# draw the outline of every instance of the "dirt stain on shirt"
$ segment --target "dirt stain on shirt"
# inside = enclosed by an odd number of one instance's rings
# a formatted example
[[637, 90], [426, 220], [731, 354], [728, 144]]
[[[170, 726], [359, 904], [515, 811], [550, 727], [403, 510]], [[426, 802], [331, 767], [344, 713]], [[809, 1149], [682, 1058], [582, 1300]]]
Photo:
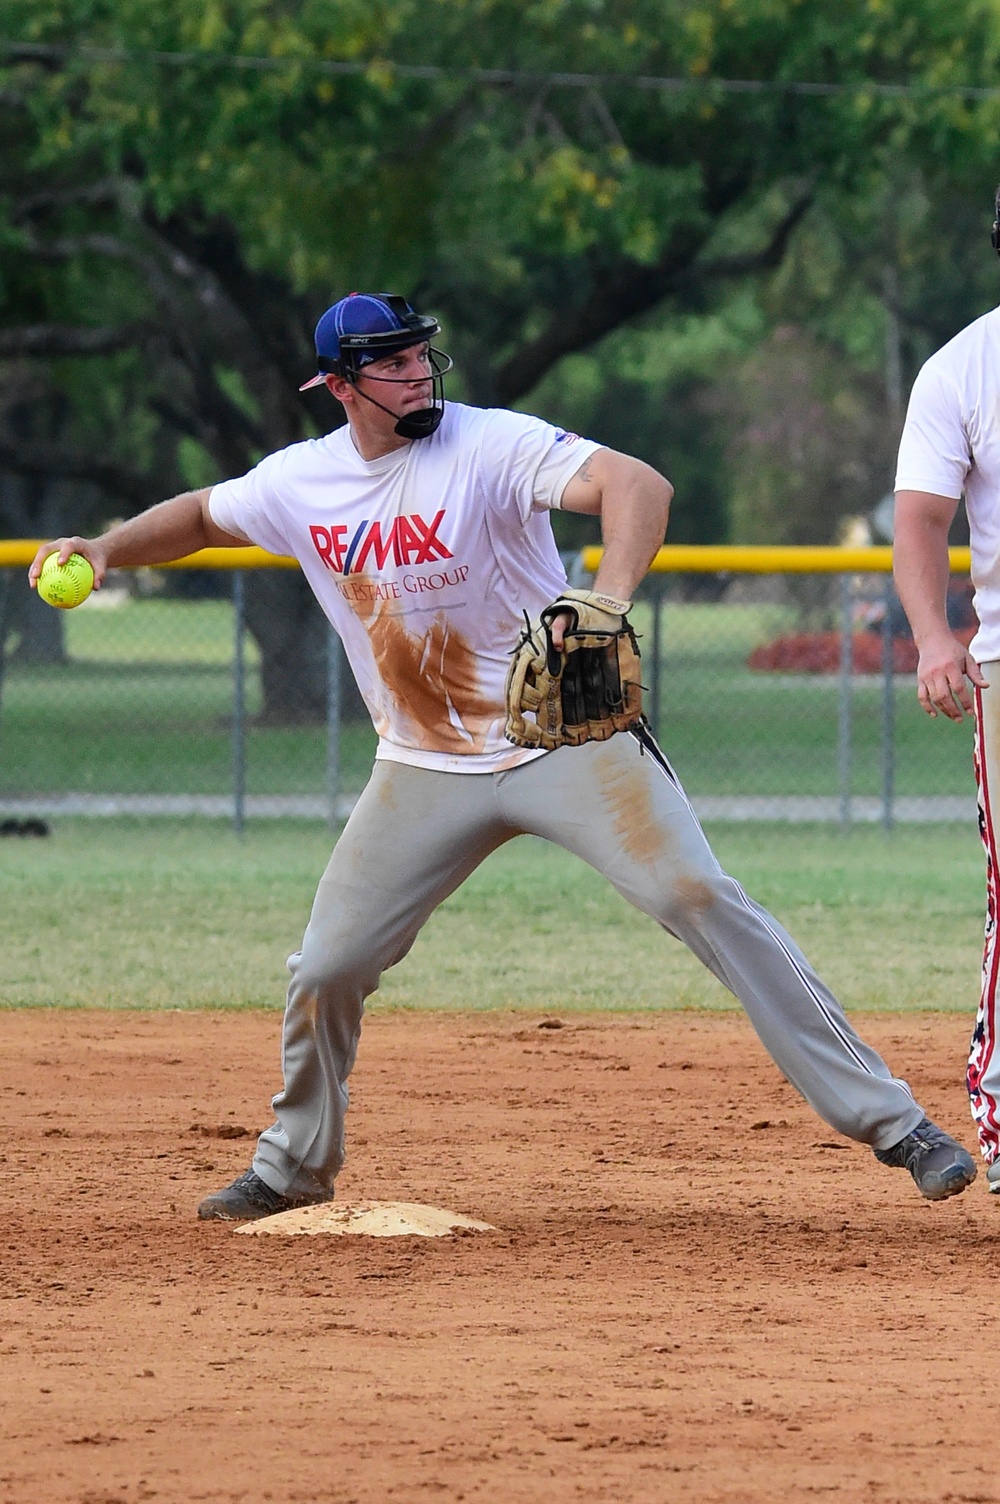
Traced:
[[528, 760], [525, 756], [525, 749], [519, 749], [516, 751], [512, 752], [505, 757], [503, 761], [499, 762], [493, 769], [494, 773], [499, 773], [511, 770], [522, 765]]
[[402, 617], [386, 608], [390, 603], [369, 598], [365, 591], [362, 598], [348, 601], [367, 628], [379, 673], [385, 687], [416, 728], [418, 744], [425, 750], [470, 753], [481, 752], [502, 709], [480, 688], [474, 652], [464, 637], [439, 614], [423, 634], [409, 632]]

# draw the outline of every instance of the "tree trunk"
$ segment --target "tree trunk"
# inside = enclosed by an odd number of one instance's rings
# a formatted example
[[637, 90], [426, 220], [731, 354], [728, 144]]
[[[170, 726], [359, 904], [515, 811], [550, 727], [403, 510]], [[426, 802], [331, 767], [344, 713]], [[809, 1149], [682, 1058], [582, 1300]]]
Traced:
[[[260, 652], [262, 703], [258, 724], [272, 726], [321, 724], [326, 720], [328, 688], [328, 644], [329, 624], [303, 576], [288, 569], [247, 571], [246, 610], [247, 627]], [[364, 722], [369, 714], [351, 672], [344, 673], [341, 686], [341, 717], [349, 722]]]
[[47, 664], [64, 663], [67, 658], [64, 613], [47, 605], [28, 584], [25, 570], [16, 570], [10, 584], [14, 624], [19, 633], [19, 644], [10, 658], [20, 663]]
[[[2, 718], [3, 696], [5, 686], [7, 659], [7, 644], [12, 631], [14, 614], [14, 593], [13, 588], [14, 572], [8, 569], [0, 570], [0, 736], [2, 736]], [[0, 759], [0, 768], [2, 768], [2, 759]]]
[[[286, 570], [260, 570], [248, 572], [246, 595], [247, 626], [261, 653], [262, 708], [257, 724], [276, 726], [322, 724], [327, 716], [329, 624], [302, 575]], [[351, 673], [343, 676], [341, 712], [346, 720], [365, 720], [367, 711]]]
[[[62, 612], [47, 605], [29, 587], [25, 568], [10, 571], [6, 609], [7, 631], [19, 633], [19, 644], [9, 658], [32, 663], [61, 663], [66, 661], [65, 620]], [[13, 524], [22, 536], [54, 537], [62, 534], [63, 516], [72, 515], [72, 503], [80, 488], [59, 480], [36, 475], [27, 477], [6, 477], [3, 489], [3, 517], [8, 526]]]
[[280, 569], [248, 572], [246, 595], [247, 625], [260, 650], [263, 703], [259, 721], [270, 726], [321, 723], [326, 715], [325, 620], [302, 576]]

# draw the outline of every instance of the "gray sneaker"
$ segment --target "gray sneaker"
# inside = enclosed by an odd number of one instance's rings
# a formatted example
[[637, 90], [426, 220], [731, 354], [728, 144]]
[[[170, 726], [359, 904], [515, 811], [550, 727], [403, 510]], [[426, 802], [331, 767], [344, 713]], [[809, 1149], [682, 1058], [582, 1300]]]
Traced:
[[977, 1168], [972, 1156], [954, 1139], [925, 1117], [907, 1136], [889, 1150], [873, 1152], [881, 1164], [908, 1169], [923, 1197], [934, 1201], [962, 1193], [976, 1178]]
[[330, 1200], [332, 1196], [293, 1197], [276, 1192], [270, 1187], [251, 1169], [239, 1177], [230, 1185], [206, 1197], [198, 1206], [198, 1218], [204, 1220], [242, 1221], [259, 1219], [281, 1212]]
[[1000, 1158], [989, 1166], [986, 1173], [987, 1187], [988, 1191], [993, 1194], [1000, 1194]]

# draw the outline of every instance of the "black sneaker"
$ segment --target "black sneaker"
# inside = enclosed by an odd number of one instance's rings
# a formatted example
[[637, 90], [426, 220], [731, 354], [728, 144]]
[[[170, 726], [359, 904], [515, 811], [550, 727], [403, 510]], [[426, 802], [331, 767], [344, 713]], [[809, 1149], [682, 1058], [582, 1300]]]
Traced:
[[921, 1194], [931, 1200], [945, 1199], [962, 1192], [976, 1179], [977, 1167], [971, 1155], [954, 1139], [926, 1117], [905, 1138], [887, 1151], [874, 1151], [876, 1158], [884, 1165], [908, 1169]]
[[198, 1219], [237, 1221], [260, 1219], [278, 1213], [332, 1199], [326, 1196], [295, 1197], [276, 1192], [271, 1188], [251, 1169], [240, 1176], [230, 1185], [206, 1197], [198, 1207]]

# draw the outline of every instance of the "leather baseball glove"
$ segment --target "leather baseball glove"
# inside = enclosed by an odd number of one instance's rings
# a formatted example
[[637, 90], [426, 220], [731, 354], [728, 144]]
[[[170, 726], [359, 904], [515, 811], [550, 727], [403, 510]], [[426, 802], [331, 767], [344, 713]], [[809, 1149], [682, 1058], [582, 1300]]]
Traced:
[[[639, 723], [643, 714], [638, 644], [626, 617], [632, 603], [586, 591], [569, 589], [541, 612], [538, 623], [528, 622], [513, 655], [506, 683], [506, 738], [518, 746], [551, 750], [564, 746], [578, 746], [589, 740], [604, 740]], [[562, 652], [553, 647], [551, 625], [554, 618], [564, 613], [571, 617]]]

